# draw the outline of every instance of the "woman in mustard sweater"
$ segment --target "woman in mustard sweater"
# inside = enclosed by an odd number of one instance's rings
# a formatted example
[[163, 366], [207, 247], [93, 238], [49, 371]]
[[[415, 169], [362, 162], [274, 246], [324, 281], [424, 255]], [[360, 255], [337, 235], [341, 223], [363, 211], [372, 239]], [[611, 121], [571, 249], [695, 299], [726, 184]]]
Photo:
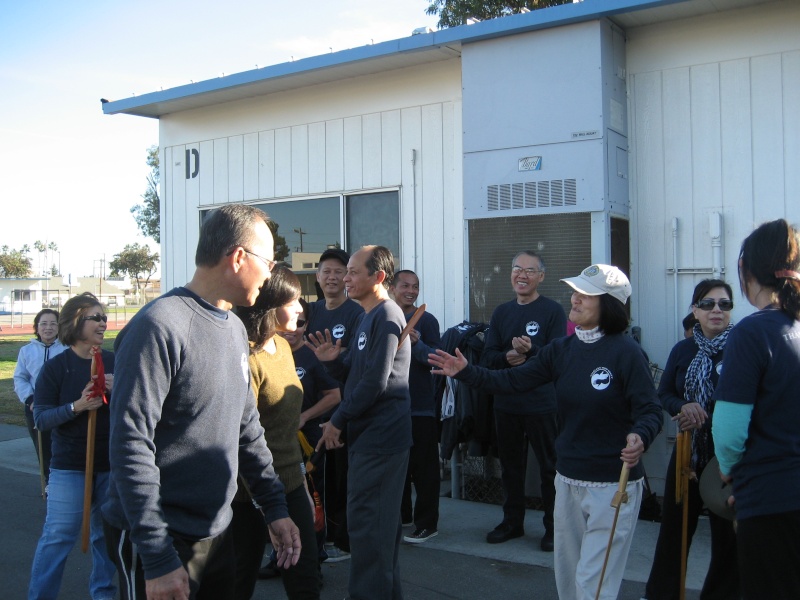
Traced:
[[[313, 504], [306, 488], [300, 447], [297, 435], [303, 398], [303, 387], [296, 373], [291, 347], [286, 340], [275, 334], [280, 331], [294, 331], [297, 327], [297, 317], [303, 312], [299, 301], [301, 286], [295, 274], [287, 268], [277, 267], [265, 282], [253, 307], [237, 307], [236, 312], [245, 324], [251, 347], [249, 360], [251, 380], [268, 446], [273, 456], [274, 468], [285, 488], [289, 515], [300, 530], [302, 549], [298, 565], [282, 571], [284, 588], [290, 600], [320, 599], [321, 578], [313, 519]], [[252, 596], [267, 539], [267, 531], [262, 517], [252, 503], [245, 487], [240, 480], [240, 489], [233, 503], [233, 532], [237, 556], [236, 599], [248, 599]]]

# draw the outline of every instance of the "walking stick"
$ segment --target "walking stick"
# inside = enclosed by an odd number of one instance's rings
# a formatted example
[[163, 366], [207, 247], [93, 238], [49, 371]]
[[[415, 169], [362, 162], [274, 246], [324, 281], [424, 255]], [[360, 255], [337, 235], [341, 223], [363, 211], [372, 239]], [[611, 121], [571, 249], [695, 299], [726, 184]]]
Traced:
[[[92, 496], [96, 428], [97, 410], [90, 410], [88, 414], [86, 459], [82, 531], [82, 552], [86, 554], [88, 550], [90, 531]], [[105, 375], [100, 346], [94, 346], [92, 351], [91, 376], [95, 378], [90, 397], [103, 397], [104, 404], [108, 402], [105, 397]]]
[[604, 561], [596, 594], [595, 600], [599, 600], [601, 589], [611, 550], [621, 505], [628, 502], [628, 496], [626, 490], [630, 470], [627, 463], [623, 463], [617, 491], [613, 497], [610, 506], [615, 509], [614, 517]]
[[402, 345], [405, 339], [420, 319], [425, 311], [426, 309], [426, 304], [423, 304], [419, 307], [418, 307], [403, 329], [401, 333], [398, 345], [398, 349]]
[[676, 503], [682, 503], [682, 527], [681, 550], [681, 563], [679, 596], [680, 600], [685, 600], [686, 577], [688, 553], [688, 508], [689, 480], [697, 477], [691, 467], [691, 431], [683, 431], [678, 433], [676, 447]]
[[42, 499], [46, 500], [46, 479], [44, 469], [44, 458], [42, 431], [37, 429], [38, 445], [39, 462], [40, 470], [40, 477]]

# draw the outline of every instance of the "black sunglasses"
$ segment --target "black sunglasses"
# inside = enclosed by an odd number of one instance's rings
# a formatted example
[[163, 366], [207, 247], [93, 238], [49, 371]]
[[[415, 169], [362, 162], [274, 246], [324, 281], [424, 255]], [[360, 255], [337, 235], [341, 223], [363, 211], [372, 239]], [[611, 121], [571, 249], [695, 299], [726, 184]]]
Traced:
[[711, 298], [707, 298], [697, 302], [695, 306], [701, 310], [706, 311], [710, 311], [714, 309], [715, 305], [719, 306], [720, 311], [729, 312], [733, 307], [733, 301], [728, 299], [720, 299], [718, 302]]
[[89, 320], [97, 322], [107, 322], [108, 318], [107, 315], [95, 314], [93, 315], [89, 315], [82, 317], [82, 321], [89, 321]]

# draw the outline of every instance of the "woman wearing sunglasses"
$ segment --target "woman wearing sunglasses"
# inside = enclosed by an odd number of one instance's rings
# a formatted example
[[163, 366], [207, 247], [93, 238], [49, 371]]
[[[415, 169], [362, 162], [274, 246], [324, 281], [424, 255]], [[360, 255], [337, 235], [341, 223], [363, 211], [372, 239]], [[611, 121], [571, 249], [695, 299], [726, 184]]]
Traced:
[[739, 259], [739, 277], [742, 293], [757, 311], [741, 320], [731, 333], [726, 350], [725, 366], [714, 394], [716, 402], [713, 436], [722, 475], [726, 481], [732, 481], [738, 525], [737, 536], [739, 568], [744, 599], [800, 599], [800, 401], [798, 377], [800, 373], [800, 232], [781, 218], [760, 226], [743, 241]]
[[[303, 400], [303, 388], [297, 374], [290, 344], [278, 332], [296, 330], [299, 315], [304, 311], [299, 302], [302, 287], [296, 275], [286, 267], [276, 267], [261, 289], [253, 307], [236, 307], [236, 314], [243, 320], [250, 342], [249, 362], [252, 386], [269, 449], [272, 453], [274, 468], [284, 486], [289, 515], [300, 531], [302, 549], [296, 566], [280, 571], [288, 600], [319, 598], [321, 579], [311, 498], [306, 487], [301, 448], [297, 437]], [[236, 549], [236, 575], [235, 600], [245, 600], [252, 597], [267, 539], [267, 530], [263, 517], [250, 500], [249, 493], [242, 484], [232, 504], [233, 512], [232, 530]]]
[[[681, 430], [692, 432], [691, 466], [698, 478], [689, 482], [688, 501], [687, 554], [703, 507], [698, 481], [703, 470], [714, 455], [711, 427], [714, 405], [712, 395], [722, 369], [723, 352], [732, 326], [730, 322], [733, 295], [730, 285], [720, 279], [706, 279], [696, 285], [692, 298], [691, 313], [697, 321], [693, 328], [693, 336], [678, 342], [671, 351], [661, 378], [658, 393], [663, 406]], [[676, 448], [673, 450], [666, 476], [662, 519], [652, 567], [645, 593], [647, 600], [677, 600], [680, 596], [681, 553], [683, 507], [674, 503], [676, 482]], [[733, 600], [740, 598], [736, 553], [736, 539], [732, 522], [711, 512], [709, 518], [711, 533], [711, 561], [700, 595], [701, 599]]]
[[[88, 414], [97, 410], [91, 518], [91, 537], [92, 569], [89, 580], [89, 591], [91, 600], [109, 600], [115, 598], [116, 590], [113, 580], [116, 570], [106, 551], [100, 508], [106, 499], [109, 479], [109, 411], [103, 397], [93, 397], [92, 348], [103, 344], [107, 318], [98, 299], [88, 292], [67, 300], [59, 316], [59, 339], [68, 349], [44, 363], [34, 393], [34, 420], [38, 430], [51, 431], [52, 455], [45, 524], [32, 563], [28, 600], [58, 598], [62, 576], [68, 556], [74, 546], [81, 529], [85, 479]], [[106, 374], [107, 396], [113, 382], [114, 354], [102, 350], [102, 358]]]

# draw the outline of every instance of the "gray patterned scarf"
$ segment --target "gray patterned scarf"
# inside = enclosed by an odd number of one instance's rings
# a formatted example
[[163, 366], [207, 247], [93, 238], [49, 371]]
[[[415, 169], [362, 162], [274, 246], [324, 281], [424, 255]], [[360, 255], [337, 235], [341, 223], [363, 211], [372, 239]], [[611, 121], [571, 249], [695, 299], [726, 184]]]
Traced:
[[[697, 353], [688, 368], [686, 375], [684, 396], [687, 401], [698, 403], [710, 417], [712, 412], [709, 408], [710, 400], [714, 389], [711, 380], [713, 365], [712, 357], [722, 352], [733, 324], [728, 325], [725, 330], [715, 337], [709, 340], [704, 335], [699, 323], [693, 327], [693, 338], [698, 348]], [[704, 428], [693, 430], [692, 443], [692, 466], [696, 471], [703, 468], [711, 458], [711, 428], [709, 422]]]

